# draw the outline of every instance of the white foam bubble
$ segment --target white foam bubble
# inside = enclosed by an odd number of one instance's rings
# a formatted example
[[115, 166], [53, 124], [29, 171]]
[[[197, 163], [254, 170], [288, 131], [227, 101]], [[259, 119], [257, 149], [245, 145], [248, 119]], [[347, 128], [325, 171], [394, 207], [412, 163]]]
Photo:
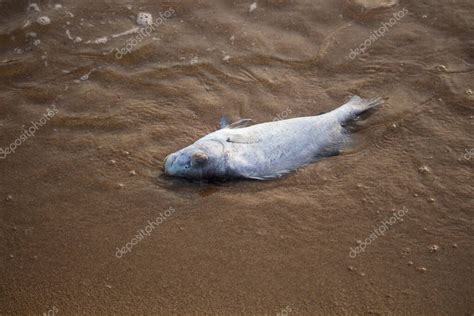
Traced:
[[94, 42], [96, 44], [105, 44], [108, 40], [108, 38], [106, 37], [99, 37], [101, 38], [97, 38]]
[[137, 24], [144, 27], [151, 25], [153, 22], [152, 14], [144, 12], [139, 12], [138, 16], [137, 17]]
[[33, 3], [32, 3], [28, 6], [28, 10], [33, 10], [39, 12], [41, 11], [38, 5], [39, 4]]
[[38, 16], [37, 23], [39, 23], [41, 25], [47, 25], [51, 23], [51, 21], [49, 17], [45, 16], [40, 16], [39, 18]]
[[257, 3], [255, 2], [251, 4], [249, 10], [249, 12], [252, 12], [257, 9]]

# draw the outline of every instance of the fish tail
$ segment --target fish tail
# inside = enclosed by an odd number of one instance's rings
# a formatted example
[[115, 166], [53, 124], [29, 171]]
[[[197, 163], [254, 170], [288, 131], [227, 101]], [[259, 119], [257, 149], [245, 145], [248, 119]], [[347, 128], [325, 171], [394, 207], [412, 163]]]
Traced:
[[354, 119], [366, 111], [375, 107], [382, 105], [384, 102], [382, 98], [378, 97], [377, 98], [363, 99], [358, 96], [353, 96], [348, 102], [340, 107], [334, 111], [337, 118], [339, 122], [343, 123], [348, 121]]

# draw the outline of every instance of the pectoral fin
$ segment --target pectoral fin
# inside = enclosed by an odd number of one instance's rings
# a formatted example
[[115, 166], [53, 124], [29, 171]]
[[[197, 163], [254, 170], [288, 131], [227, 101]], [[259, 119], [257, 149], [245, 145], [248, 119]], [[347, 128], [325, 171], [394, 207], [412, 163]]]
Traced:
[[248, 175], [242, 174], [241, 176], [248, 179], [259, 180], [263, 181], [276, 179], [279, 178], [280, 178], [292, 172], [292, 170], [281, 170], [274, 172], [274, 173], [262, 175]]
[[245, 144], [250, 144], [257, 143], [261, 140], [259, 138], [253, 135], [245, 135], [237, 134], [235, 135], [229, 136], [226, 140], [227, 142]]

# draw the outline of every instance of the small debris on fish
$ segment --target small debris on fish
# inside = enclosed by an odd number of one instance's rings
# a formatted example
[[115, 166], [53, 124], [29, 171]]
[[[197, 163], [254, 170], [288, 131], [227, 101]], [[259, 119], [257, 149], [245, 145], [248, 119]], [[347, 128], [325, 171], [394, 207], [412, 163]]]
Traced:
[[108, 161], [110, 162], [109, 163], [113, 165], [116, 164], [116, 161], [112, 159]]
[[42, 42], [38, 39], [36, 40], [32, 43], [36, 46], [40, 45], [41, 43]]
[[49, 17], [45, 16], [43, 16], [39, 17], [36, 21], [41, 25], [47, 25], [51, 23], [51, 21]]
[[227, 55], [223, 57], [223, 61], [227, 61], [230, 60], [230, 56], [228, 55]]
[[427, 271], [427, 268], [423, 267], [417, 267], [416, 270], [423, 273]]
[[153, 23], [153, 19], [151, 14], [146, 12], [139, 12], [137, 18], [136, 23], [141, 26], [144, 27], [151, 25]]
[[137, 175], [137, 172], [134, 170], [130, 171], [129, 174], [130, 176], [134, 176]]
[[191, 65], [193, 65], [197, 63], [198, 63], [198, 57], [196, 56], [192, 58], [190, 62]]

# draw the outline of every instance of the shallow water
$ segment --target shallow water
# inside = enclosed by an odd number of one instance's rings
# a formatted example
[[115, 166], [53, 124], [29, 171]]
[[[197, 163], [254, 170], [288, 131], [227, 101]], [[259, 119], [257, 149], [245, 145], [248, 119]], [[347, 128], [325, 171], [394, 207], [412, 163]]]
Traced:
[[[0, 147], [4, 149], [17, 142], [12, 153], [0, 152], [0, 238], [0, 314], [98, 314], [207, 313], [286, 314], [440, 314], [467, 315], [474, 312], [473, 182], [472, 177], [474, 158], [473, 64], [474, 4], [471, 0], [405, 1], [381, 0], [282, 0], [250, 1], [66, 1], [37, 1], [39, 11], [27, 1], [0, 1]], [[338, 107], [351, 94], [385, 97], [386, 105], [354, 126], [355, 146], [350, 151], [312, 165], [274, 182], [242, 181], [219, 183], [197, 183], [165, 177], [161, 169], [164, 157], [216, 129], [222, 114], [234, 120], [251, 117], [255, 122], [318, 114]], [[122, 34], [136, 27], [136, 14], [149, 11], [155, 19], [171, 9], [174, 13], [148, 35], [137, 39], [138, 33]], [[116, 252], [170, 207], [174, 209], [126, 253], [117, 259]], [[392, 220], [393, 210], [405, 213], [382, 234], [369, 236], [385, 222]], [[375, 34], [397, 14], [402, 17], [384, 29], [383, 37]], [[44, 118], [31, 137], [23, 133]], [[51, 23], [43, 26], [36, 22], [39, 16], [47, 16]], [[365, 245], [365, 251], [353, 256], [350, 250]], [[120, 57], [116, 49], [128, 47], [133, 49]], [[352, 53], [366, 42], [364, 54]]]

